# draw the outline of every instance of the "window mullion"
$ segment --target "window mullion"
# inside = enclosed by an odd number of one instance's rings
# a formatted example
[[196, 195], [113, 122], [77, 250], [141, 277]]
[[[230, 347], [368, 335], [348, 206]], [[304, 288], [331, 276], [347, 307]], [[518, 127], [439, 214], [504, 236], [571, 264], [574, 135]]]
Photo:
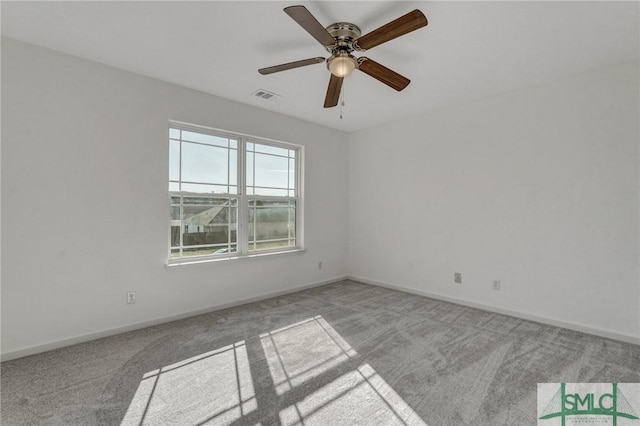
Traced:
[[179, 227], [180, 244], [179, 257], [182, 258], [184, 254], [183, 251], [184, 244], [183, 241], [184, 230], [183, 227], [184, 227], [183, 222], [184, 213], [183, 204], [183, 197], [184, 196], [180, 195], [180, 219], [179, 223], [180, 229]]
[[[183, 219], [184, 215], [183, 202], [183, 198], [182, 193], [180, 196], [180, 208], [179, 215], [180, 213], [179, 228], [180, 245], [179, 254], [179, 258], [183, 258], [184, 254], [183, 247], [184, 247], [183, 240], [184, 230]], [[178, 190], [181, 192], [182, 190], [182, 166], [183, 162], [182, 160], [183, 150], [182, 135], [182, 131], [180, 128], [179, 133], [179, 165], [178, 169], [179, 173], [178, 177], [179, 179]]]
[[304, 158], [304, 153], [302, 149], [296, 150], [295, 167], [295, 187], [294, 194], [296, 202], [295, 213], [295, 237], [296, 245], [300, 247], [304, 246], [304, 231], [303, 226], [304, 204], [302, 191], [303, 185], [303, 179], [304, 179], [302, 171]]
[[[227, 219], [227, 248], [228, 252], [231, 252], [231, 239], [232, 229], [231, 225], [232, 215], [231, 216], [232, 210], [231, 196], [227, 200], [227, 212], [228, 210]], [[231, 195], [230, 188], [230, 177], [231, 169], [230, 165], [231, 157], [231, 145], [229, 137], [227, 140], [227, 181], [226, 190], [227, 194]], [[237, 238], [237, 229], [236, 231], [236, 240]]]
[[237, 164], [238, 182], [239, 183], [238, 188], [239, 197], [238, 202], [238, 220], [239, 234], [237, 238], [238, 242], [238, 252], [241, 254], [246, 254], [248, 250], [248, 206], [246, 183], [246, 147], [247, 139], [243, 137], [239, 140]]

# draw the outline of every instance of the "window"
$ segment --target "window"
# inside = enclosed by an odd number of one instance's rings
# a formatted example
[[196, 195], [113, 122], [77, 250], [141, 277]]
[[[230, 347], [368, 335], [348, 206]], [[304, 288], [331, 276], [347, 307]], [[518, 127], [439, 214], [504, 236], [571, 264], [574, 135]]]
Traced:
[[171, 123], [169, 130], [169, 192], [171, 216], [170, 233], [170, 263], [198, 257], [213, 258], [239, 256], [261, 253], [285, 251], [301, 248], [300, 209], [301, 147], [293, 145], [188, 125]]

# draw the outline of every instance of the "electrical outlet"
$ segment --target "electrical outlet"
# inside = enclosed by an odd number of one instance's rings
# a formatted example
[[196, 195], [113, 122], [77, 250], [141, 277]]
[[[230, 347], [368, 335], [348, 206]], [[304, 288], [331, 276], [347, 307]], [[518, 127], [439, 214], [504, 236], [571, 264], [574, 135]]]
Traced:
[[321, 260], [318, 264], [318, 268], [319, 270], [322, 269], [323, 265], [323, 263]]
[[136, 292], [127, 292], [127, 304], [135, 304], [136, 302]]
[[494, 280], [493, 283], [493, 290], [498, 291], [501, 289], [501, 281], [499, 280]]
[[454, 274], [454, 282], [460, 284], [462, 283], [462, 274], [458, 272], [457, 272], [455, 273]]

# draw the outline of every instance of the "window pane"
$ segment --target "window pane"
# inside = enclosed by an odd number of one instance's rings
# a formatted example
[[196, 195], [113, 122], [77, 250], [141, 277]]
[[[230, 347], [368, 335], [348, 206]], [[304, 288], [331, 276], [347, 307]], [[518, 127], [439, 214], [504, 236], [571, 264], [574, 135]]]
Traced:
[[230, 150], [229, 152], [230, 156], [229, 163], [229, 184], [234, 185], [238, 184], [237, 183], [237, 164], [238, 154], [236, 150]]
[[169, 191], [179, 191], [179, 183], [177, 182], [170, 182], [169, 185]]
[[230, 201], [229, 199], [225, 198], [198, 197], [185, 196], [184, 195], [182, 203], [186, 205], [196, 205], [213, 206], [211, 205], [219, 206], [223, 206], [227, 205]]
[[173, 139], [180, 139], [180, 129], [170, 128], [169, 133], [169, 137]]
[[180, 141], [170, 140], [169, 161], [169, 179], [177, 182], [180, 178]]
[[206, 146], [182, 142], [182, 181], [217, 184], [228, 184], [228, 150], [211, 146]]
[[255, 187], [255, 195], [276, 196], [287, 196], [288, 192], [286, 189], [279, 189], [267, 188]]
[[[291, 202], [289, 205], [289, 238], [293, 239], [295, 240], [296, 236], [296, 211], [295, 202]], [[295, 241], [294, 242], [293, 246], [294, 244], [295, 246]]]
[[180, 212], [180, 206], [172, 206], [170, 210], [171, 212], [170, 239], [170, 247], [180, 247], [180, 231], [181, 227]]
[[237, 225], [236, 225], [238, 214], [238, 210], [237, 206], [235, 207], [231, 206], [228, 210], [229, 214], [230, 228], [234, 231], [229, 233], [229, 243], [237, 243]]
[[212, 253], [215, 255], [222, 255], [232, 253], [236, 253], [237, 251], [237, 245], [233, 244], [226, 247], [218, 248]]
[[[195, 193], [210, 194], [226, 194], [228, 186], [216, 185], [200, 184], [196, 184], [182, 183], [182, 191], [185, 192]], [[230, 193], [235, 194], [236, 187], [230, 187]]]
[[231, 242], [235, 243], [237, 240], [237, 200], [217, 199], [204, 200], [200, 198], [191, 200], [199, 204], [198, 205], [186, 204], [186, 200], [183, 206], [182, 235], [184, 247], [192, 246], [211, 245], [216, 245], [218, 250], [225, 246], [228, 248]]
[[218, 255], [222, 255], [237, 252], [237, 245], [221, 247], [220, 246], [210, 247], [195, 247], [185, 248], [183, 251], [183, 257], [197, 256]]
[[[246, 159], [246, 185], [249, 187], [253, 187], [255, 183], [254, 182], [254, 153], [252, 152], [247, 152]], [[249, 194], [253, 194], [253, 193], [252, 189], [249, 193]]]
[[256, 250], [279, 247], [295, 246], [295, 202], [286, 201], [282, 202], [252, 200], [249, 204], [249, 250]]
[[[263, 154], [256, 153], [254, 161], [255, 163], [255, 185], [261, 187], [288, 188], [288, 159], [286, 158]], [[262, 192], [255, 192], [260, 194]]]
[[279, 241], [257, 242], [254, 244], [250, 245], [249, 250], [252, 251], [264, 250], [278, 248], [295, 247], [295, 240], [292, 244], [289, 240], [283, 240]]
[[296, 163], [295, 159], [290, 159], [289, 162], [289, 189], [295, 189], [296, 183], [295, 185], [296, 179]]
[[285, 157], [262, 153], [257, 153], [247, 152], [247, 157], [246, 164], [247, 194], [252, 195], [289, 196], [290, 192], [287, 189], [295, 189], [296, 173], [296, 162], [295, 157], [297, 151], [274, 147], [269, 147], [265, 145], [255, 144], [256, 150], [269, 151], [285, 155]]
[[282, 148], [266, 145], [259, 144], [255, 144], [255, 152], [277, 155], [287, 157], [288, 155], [288, 149]]
[[226, 148], [229, 146], [229, 139], [205, 134], [186, 131], [182, 131], [182, 140], [187, 141], [202, 143], [210, 145], [214, 145]]

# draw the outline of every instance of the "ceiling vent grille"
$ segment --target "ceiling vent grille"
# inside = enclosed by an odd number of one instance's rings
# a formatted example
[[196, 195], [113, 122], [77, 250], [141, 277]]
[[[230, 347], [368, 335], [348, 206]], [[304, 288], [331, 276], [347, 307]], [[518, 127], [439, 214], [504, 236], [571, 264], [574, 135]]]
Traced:
[[252, 93], [252, 96], [262, 99], [267, 101], [274, 102], [283, 97], [279, 95], [269, 91], [262, 89], [260, 89]]

